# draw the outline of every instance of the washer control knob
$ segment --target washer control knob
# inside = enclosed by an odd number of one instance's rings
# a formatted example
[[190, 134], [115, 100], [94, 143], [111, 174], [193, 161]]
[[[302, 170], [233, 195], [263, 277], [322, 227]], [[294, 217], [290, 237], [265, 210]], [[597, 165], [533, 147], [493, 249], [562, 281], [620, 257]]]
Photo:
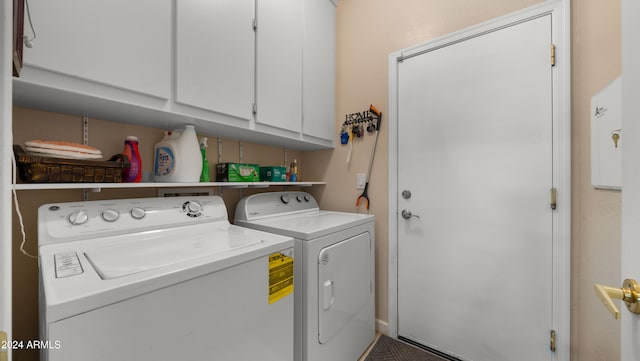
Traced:
[[85, 211], [80, 210], [72, 212], [68, 217], [68, 220], [70, 224], [75, 225], [81, 225], [87, 222], [88, 220], [88, 216]]
[[309, 202], [310, 200], [308, 195], [304, 195], [303, 199], [304, 197], [305, 202]]
[[144, 218], [146, 214], [146, 212], [143, 208], [139, 207], [135, 207], [131, 209], [130, 212], [131, 217], [138, 220]]
[[304, 198], [302, 195], [298, 195], [297, 194], [296, 199], [298, 202], [302, 202]]
[[282, 195], [280, 198], [281, 202], [284, 204], [288, 204], [289, 202], [289, 197], [286, 195]]
[[192, 213], [197, 213], [201, 211], [202, 210], [202, 206], [199, 203], [191, 201], [187, 203], [187, 210]]
[[187, 214], [187, 216], [192, 217], [198, 217], [202, 215], [202, 206], [200, 203], [193, 201], [188, 201], [184, 203], [183, 204], [183, 209]]
[[103, 220], [107, 221], [108, 222], [114, 222], [118, 219], [120, 214], [119, 213], [117, 210], [111, 209], [107, 209], [103, 211], [101, 215]]

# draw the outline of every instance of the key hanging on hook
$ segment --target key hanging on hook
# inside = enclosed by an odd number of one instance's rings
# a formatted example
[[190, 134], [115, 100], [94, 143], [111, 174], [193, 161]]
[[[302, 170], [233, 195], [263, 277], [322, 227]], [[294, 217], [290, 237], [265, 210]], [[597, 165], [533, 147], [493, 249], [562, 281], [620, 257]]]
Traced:
[[614, 147], [618, 149], [618, 145], [620, 138], [621, 129], [617, 129], [617, 130], [612, 131], [612, 135], [611, 137], [614, 143]]

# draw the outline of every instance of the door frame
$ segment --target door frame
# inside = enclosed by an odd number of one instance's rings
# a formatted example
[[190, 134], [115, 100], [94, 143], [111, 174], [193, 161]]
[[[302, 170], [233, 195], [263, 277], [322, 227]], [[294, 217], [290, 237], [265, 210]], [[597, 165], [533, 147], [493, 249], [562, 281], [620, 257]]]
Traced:
[[388, 336], [398, 337], [398, 201], [399, 193], [397, 176], [398, 172], [398, 63], [406, 58], [418, 55], [538, 17], [551, 14], [553, 42], [555, 46], [556, 61], [552, 72], [553, 82], [553, 186], [558, 190], [557, 197], [558, 208], [553, 212], [552, 220], [553, 234], [553, 305], [552, 326], [557, 335], [554, 359], [568, 361], [570, 357], [570, 302], [571, 208], [571, 173], [570, 80], [570, 0], [550, 0], [447, 35], [419, 45], [400, 50], [389, 55], [389, 160], [388, 265]]
[[[0, 27], [2, 28], [0, 42], [0, 51], [3, 55], [0, 59], [0, 86], [2, 97], [0, 97], [0, 142], [1, 146], [0, 157], [0, 207], [0, 339], [6, 336], [8, 340], [12, 340], [12, 227], [11, 181], [13, 152], [11, 148], [12, 140], [12, 114], [13, 110], [12, 95], [13, 47], [13, 1], [2, 1], [2, 9], [0, 13]], [[7, 350], [0, 350], [0, 360], [11, 360], [11, 349]]]
[[[640, 68], [637, 63], [640, 58], [640, 47], [637, 42], [636, 35], [640, 27], [635, 17], [640, 10], [640, 4], [634, 0], [622, 0], [621, 6], [622, 28], [622, 106], [624, 137], [622, 163], [622, 180], [623, 184], [622, 199], [622, 218], [621, 264], [620, 269], [622, 277], [619, 284], [611, 286], [618, 287], [625, 278], [640, 279], [639, 268], [637, 261], [637, 255], [640, 250], [640, 243], [637, 239], [640, 226], [637, 221], [640, 215], [640, 169], [638, 153], [640, 149], [640, 127], [637, 123], [640, 113], [636, 104], [640, 89]], [[640, 360], [640, 350], [638, 343], [640, 317], [625, 310], [624, 303], [615, 302], [621, 310], [620, 360]]]

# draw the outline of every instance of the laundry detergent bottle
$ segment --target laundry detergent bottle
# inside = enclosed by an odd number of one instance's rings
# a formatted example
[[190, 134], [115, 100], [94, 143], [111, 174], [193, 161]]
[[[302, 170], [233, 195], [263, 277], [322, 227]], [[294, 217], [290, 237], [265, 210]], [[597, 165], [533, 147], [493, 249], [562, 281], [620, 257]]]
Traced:
[[123, 168], [122, 178], [124, 182], [141, 182], [142, 174], [142, 163], [138, 147], [138, 138], [135, 136], [126, 136], [125, 143], [123, 153], [128, 158], [130, 166], [124, 169]]
[[156, 182], [199, 182], [202, 166], [202, 158], [196, 133], [193, 125], [186, 125], [184, 130], [180, 130], [166, 131], [163, 139], [154, 146], [154, 178]]

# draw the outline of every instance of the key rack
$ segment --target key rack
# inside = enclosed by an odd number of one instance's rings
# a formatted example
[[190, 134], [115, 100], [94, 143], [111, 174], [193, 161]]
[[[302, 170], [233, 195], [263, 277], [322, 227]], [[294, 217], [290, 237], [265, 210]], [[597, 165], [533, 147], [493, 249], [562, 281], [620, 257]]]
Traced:
[[362, 137], [364, 134], [364, 130], [360, 127], [366, 125], [365, 129], [370, 133], [372, 133], [378, 130], [380, 118], [373, 113], [368, 109], [358, 113], [352, 113], [345, 116], [346, 119], [343, 123], [342, 127], [341, 134], [346, 133], [347, 128], [351, 127], [350, 133], [351, 133], [356, 137]]

